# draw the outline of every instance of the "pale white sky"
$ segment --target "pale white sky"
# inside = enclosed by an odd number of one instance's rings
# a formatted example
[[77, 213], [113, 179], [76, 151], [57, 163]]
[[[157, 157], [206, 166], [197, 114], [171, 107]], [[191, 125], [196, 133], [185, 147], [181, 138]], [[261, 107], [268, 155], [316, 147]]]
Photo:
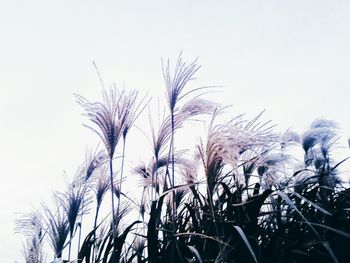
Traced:
[[13, 234], [15, 212], [27, 211], [49, 196], [52, 190], [63, 189], [63, 170], [70, 176], [84, 159], [85, 146], [95, 147], [97, 141], [95, 135], [80, 125], [83, 121], [81, 110], [74, 100], [73, 93], [78, 93], [95, 100], [100, 97], [100, 87], [91, 60], [96, 61], [106, 83], [116, 82], [120, 86], [139, 89], [144, 95], [147, 91], [162, 98], [164, 92], [160, 61], [161, 57], [176, 59], [181, 49], [185, 59], [192, 60], [198, 56], [202, 68], [198, 75], [197, 85], [222, 85], [222, 92], [210, 96], [220, 103], [233, 105], [233, 115], [243, 112], [253, 115], [267, 108], [266, 118], [271, 119], [283, 129], [291, 126], [301, 131], [316, 117], [331, 118], [339, 123], [345, 135], [350, 135], [350, 108], [348, 104], [350, 79], [350, 1], [344, 1], [190, 1], [186, 0], [168, 1], [18, 1], [0, 1], [0, 161], [1, 165], [0, 218], [0, 262], [22, 261], [20, 253], [21, 237]]

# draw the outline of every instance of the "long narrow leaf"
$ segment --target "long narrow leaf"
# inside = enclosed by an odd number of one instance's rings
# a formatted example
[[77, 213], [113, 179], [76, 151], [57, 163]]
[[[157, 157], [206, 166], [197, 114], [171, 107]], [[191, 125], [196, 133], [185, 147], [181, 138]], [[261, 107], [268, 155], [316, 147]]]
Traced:
[[237, 231], [241, 237], [247, 247], [255, 262], [258, 263], [258, 261], [254, 252], [254, 251], [251, 246], [245, 234], [242, 229], [238, 226], [234, 226], [234, 227]]

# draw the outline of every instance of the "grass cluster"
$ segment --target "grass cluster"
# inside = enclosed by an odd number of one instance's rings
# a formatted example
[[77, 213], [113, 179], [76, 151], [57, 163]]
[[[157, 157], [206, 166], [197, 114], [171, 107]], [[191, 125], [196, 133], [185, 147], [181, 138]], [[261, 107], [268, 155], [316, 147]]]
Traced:
[[[94, 103], [81, 96], [75, 96], [84, 110], [88, 128], [99, 136], [102, 148], [90, 154], [68, 186], [66, 192], [54, 193], [55, 207], [51, 208], [44, 204], [37, 210], [24, 215], [17, 220], [17, 230], [25, 235], [26, 239], [23, 245], [23, 255], [27, 263], [42, 263], [48, 256], [58, 262], [84, 262], [88, 263], [139, 262], [249, 262], [350, 262], [350, 254], [347, 250], [350, 239], [350, 191], [347, 182], [342, 181], [337, 170], [348, 159], [338, 159], [333, 155], [338, 137], [336, 123], [323, 119], [315, 120], [306, 132], [300, 135], [290, 131], [280, 134], [275, 133], [273, 124], [261, 121], [261, 114], [250, 120], [238, 116], [227, 121], [218, 121], [225, 108], [202, 98], [208, 87], [189, 89], [188, 85], [200, 68], [196, 61], [186, 64], [180, 56], [173, 69], [169, 62], [163, 64], [168, 113], [157, 128], [151, 120], [152, 134], [150, 140], [152, 145], [151, 160], [134, 168], [133, 172], [125, 171], [124, 163], [129, 131], [149, 102], [148, 97], [140, 98], [136, 90], [129, 92], [112, 87], [108, 90], [103, 88], [103, 101]], [[191, 154], [176, 147], [178, 130], [188, 121], [200, 118], [207, 115], [207, 131]], [[138, 176], [142, 184], [142, 197], [137, 202], [125, 192], [125, 176]], [[82, 236], [82, 228], [90, 219], [93, 226], [86, 236]], [[44, 244], [50, 244], [53, 253], [52, 257], [44, 252]], [[294, 153], [298, 147], [304, 156], [301, 161]], [[72, 242], [77, 243], [78, 251], [72, 251]], [[107, 214], [101, 207], [106, 204], [109, 206]], [[110, 201], [103, 198], [110, 195]]]

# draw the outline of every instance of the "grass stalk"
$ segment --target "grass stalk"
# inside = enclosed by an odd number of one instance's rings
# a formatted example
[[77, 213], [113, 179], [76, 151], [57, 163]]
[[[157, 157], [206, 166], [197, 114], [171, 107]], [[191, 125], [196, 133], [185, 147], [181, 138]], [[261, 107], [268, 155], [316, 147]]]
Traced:
[[125, 156], [126, 140], [126, 136], [124, 136], [123, 139], [122, 152], [121, 169], [120, 174], [119, 191], [117, 207], [117, 215], [119, 218], [120, 208], [121, 199], [123, 176], [124, 168]]
[[116, 244], [115, 243], [116, 227], [116, 222], [114, 210], [115, 206], [114, 197], [115, 188], [114, 190], [113, 170], [113, 159], [114, 158], [110, 157], [109, 164], [110, 175], [111, 193], [111, 203], [112, 219], [113, 245], [114, 249], [112, 253], [112, 262], [114, 263], [114, 258], [115, 252], [114, 254]]
[[97, 205], [95, 214], [94, 223], [94, 229], [93, 227], [94, 233], [94, 237], [93, 241], [94, 240], [92, 252], [92, 262], [95, 262], [95, 254], [96, 238], [96, 232], [97, 222], [98, 216], [100, 205]]
[[[83, 213], [80, 218], [79, 228], [78, 241], [77, 254], [78, 256], [80, 248], [81, 242], [81, 237], [82, 229], [83, 217]], [[84, 207], [84, 202], [85, 198], [83, 197], [82, 203], [82, 207]]]

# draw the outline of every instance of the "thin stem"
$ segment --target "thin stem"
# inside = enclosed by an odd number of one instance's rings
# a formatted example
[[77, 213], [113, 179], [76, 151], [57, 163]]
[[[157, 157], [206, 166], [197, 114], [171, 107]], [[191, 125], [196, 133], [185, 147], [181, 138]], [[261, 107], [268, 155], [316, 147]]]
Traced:
[[113, 160], [113, 156], [110, 156], [109, 164], [110, 172], [110, 177], [111, 189], [111, 193], [112, 211], [112, 222], [113, 240], [113, 246], [114, 248], [112, 254], [112, 262], [114, 263], [115, 247], [115, 236], [116, 232], [115, 229], [116, 223], [114, 211], [114, 190], [113, 173], [113, 166], [112, 162]]
[[154, 185], [155, 177], [154, 173], [152, 170], [151, 181], [151, 201], [154, 201], [155, 199], [155, 194], [154, 192], [156, 191], [152, 188], [154, 188], [155, 184]]
[[[80, 219], [79, 235], [78, 240], [78, 246], [77, 251], [78, 249], [77, 255], [79, 255], [79, 252], [81, 240], [82, 224], [83, 217], [83, 213], [82, 212]], [[85, 199], [83, 196], [82, 204], [82, 208], [84, 207], [84, 203]]]
[[96, 238], [96, 230], [98, 215], [100, 205], [97, 205], [96, 210], [96, 212], [94, 222], [94, 240], [93, 245], [92, 258], [92, 262], [96, 262], [94, 261], [95, 259], [95, 254]]
[[[172, 117], [171, 126], [172, 132], [171, 149], [171, 156], [172, 164], [171, 162], [172, 168], [172, 186], [174, 189], [175, 185], [175, 173], [174, 168], [175, 170], [174, 153], [174, 135], [175, 131], [174, 124], [174, 115], [172, 112]], [[174, 190], [173, 193], [173, 197], [175, 197], [175, 192]], [[175, 202], [175, 198], [173, 200], [174, 204]]]
[[[172, 187], [174, 189], [175, 185], [175, 174], [174, 167], [175, 169], [174, 160], [174, 134], [175, 132], [174, 113], [172, 110], [171, 115], [171, 131], [172, 129], [171, 147], [172, 173], [171, 177], [172, 183], [171, 181]], [[173, 234], [175, 237], [176, 231], [176, 225], [175, 227], [176, 219], [176, 208], [175, 191], [173, 190], [172, 193], [173, 211], [173, 215], [172, 219], [173, 223]], [[174, 259], [175, 253], [175, 246], [173, 246], [173, 257]], [[174, 238], [174, 244], [176, 244], [176, 240]]]
[[[219, 229], [217, 223], [216, 216], [214, 210], [213, 199], [212, 194], [213, 196], [213, 192], [210, 192], [209, 187], [208, 188], [209, 194], [208, 199], [210, 207], [210, 208], [212, 215], [215, 229], [217, 237], [221, 242], [222, 238], [222, 237], [220, 233], [219, 234]], [[222, 245], [219, 241], [219, 245], [220, 255], [224, 256]]]
[[123, 175], [124, 167], [125, 153], [126, 137], [125, 135], [123, 139], [122, 153], [122, 157], [121, 170], [119, 186], [119, 195], [117, 207], [117, 215], [119, 218], [120, 206], [121, 195], [122, 187]]
[[70, 261], [71, 249], [72, 233], [70, 236], [69, 246], [68, 255], [68, 261]]
[[[155, 179], [154, 190], [154, 199], [152, 200], [156, 200], [157, 196], [158, 179], [158, 164], [159, 160], [158, 159], [158, 154], [155, 159], [156, 163]], [[154, 174], [152, 171], [152, 176], [154, 176]], [[153, 183], [153, 177], [152, 179], [152, 185]], [[153, 190], [153, 187], [152, 188]]]
[[152, 201], [156, 200], [157, 196], [157, 187], [158, 183], [157, 179], [158, 175], [158, 155], [153, 156], [155, 157], [156, 168], [154, 172], [152, 168], [151, 181], [151, 199]]

